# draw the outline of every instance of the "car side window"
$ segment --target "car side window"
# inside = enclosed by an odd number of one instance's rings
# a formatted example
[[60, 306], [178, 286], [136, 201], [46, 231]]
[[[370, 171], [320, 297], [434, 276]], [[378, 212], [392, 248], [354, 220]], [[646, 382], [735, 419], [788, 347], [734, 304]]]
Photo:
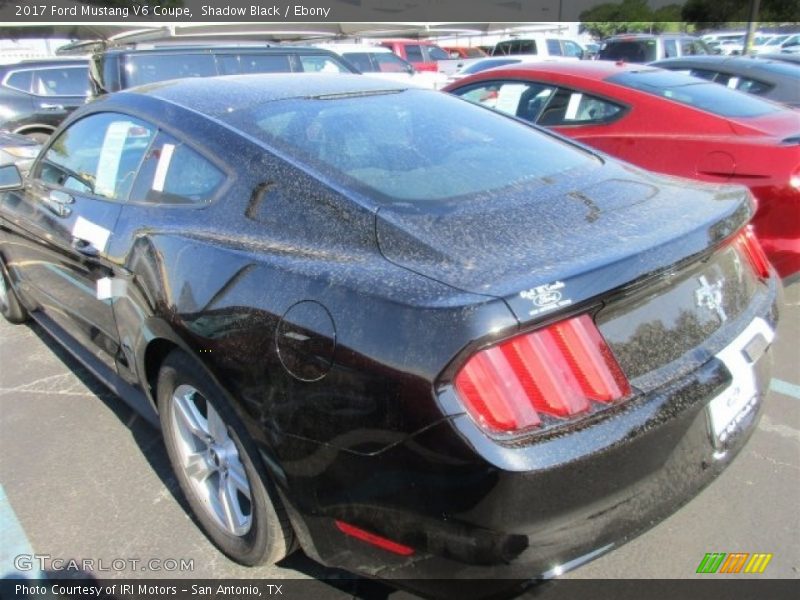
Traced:
[[583, 57], [584, 52], [580, 45], [570, 40], [563, 40], [564, 51], [564, 55], [572, 57]]
[[344, 53], [343, 57], [359, 70], [363, 73], [373, 72], [377, 69], [372, 64], [369, 53], [365, 52], [354, 52], [350, 53]]
[[146, 154], [140, 168], [128, 201], [151, 204], [202, 204], [210, 201], [225, 179], [223, 172], [200, 154], [172, 136], [163, 132], [159, 132]]
[[127, 80], [125, 88], [173, 79], [197, 77], [208, 77], [218, 75], [214, 57], [210, 54], [145, 54], [128, 56], [124, 67]]
[[678, 57], [677, 41], [673, 39], [666, 39], [663, 41], [664, 49], [664, 57], [667, 58]]
[[331, 57], [323, 55], [299, 55], [299, 60], [302, 72], [321, 73], [344, 73], [348, 72], [341, 64]]
[[547, 104], [556, 87], [534, 82], [509, 81], [503, 82], [494, 81], [469, 87], [454, 93], [469, 101], [484, 106], [530, 121], [535, 122], [541, 112]]
[[267, 73], [278, 72], [292, 72], [288, 55], [281, 55], [233, 54], [220, 54], [216, 56], [217, 67], [221, 75], [236, 74]]
[[418, 45], [406, 45], [405, 48], [406, 53], [406, 57], [409, 62], [423, 62], [423, 57], [421, 47]]
[[10, 88], [27, 93], [30, 93], [32, 73], [28, 69], [23, 71], [18, 71], [11, 74], [6, 80], [5, 85]]
[[431, 61], [447, 60], [451, 58], [447, 53], [440, 48], [435, 46], [427, 46], [426, 49], [428, 55], [428, 59]]
[[561, 46], [559, 40], [555, 39], [547, 39], [546, 42], [547, 49], [550, 56], [562, 56], [562, 51]]
[[56, 68], [38, 69], [33, 72], [32, 93], [41, 96], [86, 96], [89, 91], [88, 68], [66, 68], [60, 67]]
[[566, 89], [560, 89], [548, 104], [537, 120], [537, 124], [545, 126], [584, 125], [593, 124], [602, 124], [610, 121], [622, 113], [623, 107], [613, 102], [580, 92]]
[[381, 72], [390, 73], [403, 73], [408, 72], [410, 68], [414, 68], [410, 64], [394, 54], [390, 52], [378, 53], [373, 54], [373, 59], [377, 65], [377, 70]]
[[155, 132], [153, 127], [135, 118], [115, 113], [100, 113], [90, 115], [73, 123], [52, 142], [42, 159], [35, 168], [33, 177], [50, 186], [56, 186], [112, 200], [125, 201], [132, 186], [136, 173]]

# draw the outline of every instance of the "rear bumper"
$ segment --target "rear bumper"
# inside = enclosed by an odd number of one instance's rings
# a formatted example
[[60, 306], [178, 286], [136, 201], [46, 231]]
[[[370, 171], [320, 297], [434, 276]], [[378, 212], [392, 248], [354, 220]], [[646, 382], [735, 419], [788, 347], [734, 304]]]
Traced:
[[[308, 554], [326, 564], [373, 577], [393, 579], [400, 584], [431, 591], [443, 584], [435, 579], [506, 579], [507, 583], [556, 576], [610, 550], [646, 530], [685, 504], [727, 467], [754, 431], [768, 384], [771, 359], [768, 350], [757, 362], [757, 403], [740, 420], [735, 433], [721, 448], [712, 442], [707, 404], [729, 386], [733, 377], [727, 367], [716, 358], [583, 429], [520, 447], [502, 446], [470, 435], [466, 415], [449, 419], [373, 457], [339, 453], [313, 478], [290, 476], [289, 489], [302, 490], [301, 498], [315, 498], [310, 505], [288, 499], [301, 543]], [[344, 535], [333, 525], [336, 518], [415, 549], [411, 556], [399, 556]], [[775, 281], [763, 303], [742, 318], [761, 317], [774, 329], [777, 318]]]

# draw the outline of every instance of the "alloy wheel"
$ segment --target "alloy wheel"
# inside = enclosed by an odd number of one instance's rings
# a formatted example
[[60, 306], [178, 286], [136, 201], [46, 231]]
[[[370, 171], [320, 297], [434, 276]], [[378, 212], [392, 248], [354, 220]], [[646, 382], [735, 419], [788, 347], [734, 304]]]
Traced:
[[190, 385], [184, 384], [177, 387], [172, 396], [170, 422], [172, 426], [181, 465], [193, 491], [206, 511], [221, 528], [231, 535], [242, 536], [250, 530], [253, 518], [251, 485], [240, 459], [239, 449], [229, 433], [228, 427], [212, 404], [196, 389]]

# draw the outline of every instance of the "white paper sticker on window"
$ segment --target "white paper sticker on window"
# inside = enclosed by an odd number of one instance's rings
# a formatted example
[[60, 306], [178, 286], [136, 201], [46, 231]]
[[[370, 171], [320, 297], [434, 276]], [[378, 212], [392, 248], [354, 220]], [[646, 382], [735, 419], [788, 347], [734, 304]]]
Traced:
[[573, 93], [570, 97], [565, 115], [565, 120], [574, 120], [576, 119], [580, 103], [582, 99], [582, 93]]
[[524, 84], [504, 84], [499, 88], [497, 101], [494, 107], [495, 109], [508, 114], [516, 115], [519, 104], [520, 98], [528, 86]]
[[740, 79], [739, 77], [734, 76], [729, 79], [727, 83], [727, 87], [733, 89], [737, 89]]
[[163, 192], [165, 181], [169, 167], [175, 148], [174, 144], [164, 144], [161, 150], [151, 189], [158, 192]]
[[72, 236], [88, 242], [100, 252], [104, 252], [109, 237], [111, 232], [108, 230], [80, 216], [78, 216], [73, 226]]
[[96, 194], [111, 198], [115, 196], [116, 183], [122, 154], [132, 123], [125, 121], [118, 121], [110, 124], [106, 132], [100, 154], [94, 191]]

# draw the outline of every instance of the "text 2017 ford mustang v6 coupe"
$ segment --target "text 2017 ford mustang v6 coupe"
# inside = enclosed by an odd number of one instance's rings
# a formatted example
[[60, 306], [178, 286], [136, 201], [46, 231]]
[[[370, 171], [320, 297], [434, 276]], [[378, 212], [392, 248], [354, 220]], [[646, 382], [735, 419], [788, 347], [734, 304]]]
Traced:
[[776, 321], [777, 280], [748, 226], [754, 207], [746, 188], [698, 184], [693, 188], [593, 153], [521, 122], [446, 94], [357, 77], [259, 75], [166, 82], [111, 95], [77, 110], [42, 150], [23, 186], [12, 166], [1, 169], [0, 237], [2, 313], [13, 322], [33, 317], [126, 400], [160, 423], [176, 475], [200, 523], [222, 552], [249, 566], [277, 560], [298, 544], [311, 556], [326, 564], [385, 578], [461, 577], [524, 578], [552, 575], [606, 551], [676, 510], [729, 464], [751, 433], [758, 417]]

